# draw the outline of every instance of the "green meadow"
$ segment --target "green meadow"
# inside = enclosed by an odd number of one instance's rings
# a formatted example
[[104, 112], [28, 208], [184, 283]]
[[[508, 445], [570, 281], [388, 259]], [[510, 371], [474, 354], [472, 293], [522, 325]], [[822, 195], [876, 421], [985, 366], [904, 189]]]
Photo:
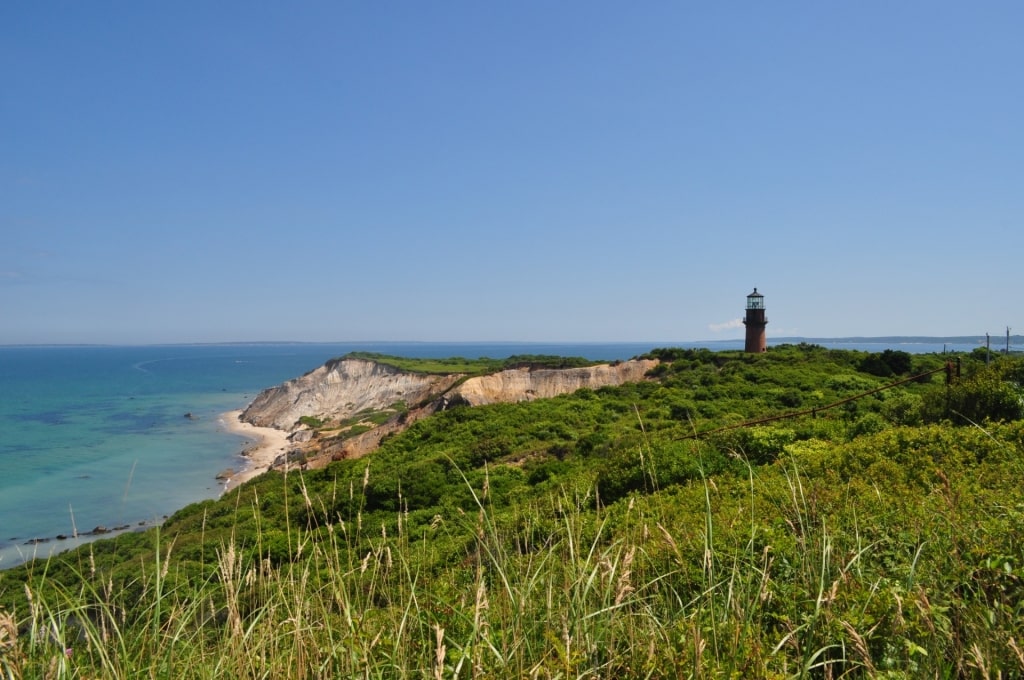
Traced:
[[[515, 404], [453, 408], [416, 423], [364, 458], [334, 462], [324, 469], [261, 476], [216, 500], [190, 505], [150, 531], [126, 534], [0, 573], [0, 678], [1007, 678], [1024, 676], [1024, 360], [1016, 356], [873, 354], [801, 344], [779, 346], [762, 355], [663, 348], [646, 355], [662, 361], [646, 382]], [[475, 372], [480, 364], [460, 359], [425, 364], [389, 358], [403, 370]]]

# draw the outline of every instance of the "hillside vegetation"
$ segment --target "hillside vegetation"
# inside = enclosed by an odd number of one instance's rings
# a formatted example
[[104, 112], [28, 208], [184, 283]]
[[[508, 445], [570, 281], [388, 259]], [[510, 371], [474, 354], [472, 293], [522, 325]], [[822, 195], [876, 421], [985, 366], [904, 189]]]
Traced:
[[151, 531], [129, 534], [0, 573], [0, 677], [307, 678], [558, 678], [1017, 677], [1024, 673], [1024, 502], [1019, 491], [1024, 483], [1024, 361], [1000, 356], [991, 366], [964, 356], [960, 378], [944, 356], [840, 351], [801, 345], [777, 347], [762, 355], [665, 348], [650, 352], [660, 362], [649, 381], [516, 404], [453, 408], [421, 420], [363, 459], [337, 461], [320, 470], [264, 475], [216, 500], [188, 506]]

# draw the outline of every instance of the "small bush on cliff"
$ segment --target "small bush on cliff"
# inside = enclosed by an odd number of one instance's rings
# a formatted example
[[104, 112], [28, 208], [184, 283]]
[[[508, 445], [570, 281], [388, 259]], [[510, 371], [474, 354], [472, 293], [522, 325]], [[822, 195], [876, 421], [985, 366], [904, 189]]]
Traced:
[[317, 417], [305, 415], [300, 417], [298, 421], [300, 425], [303, 425], [314, 430], [322, 428], [324, 424], [323, 420]]

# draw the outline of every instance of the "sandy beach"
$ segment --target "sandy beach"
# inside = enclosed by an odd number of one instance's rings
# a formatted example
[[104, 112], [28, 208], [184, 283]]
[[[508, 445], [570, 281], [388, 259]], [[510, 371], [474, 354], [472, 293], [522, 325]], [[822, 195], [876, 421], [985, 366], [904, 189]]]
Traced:
[[226, 413], [221, 416], [221, 421], [227, 431], [243, 436], [247, 440], [242, 454], [249, 462], [245, 469], [238, 471], [225, 481], [224, 492], [268, 470], [275, 458], [289, 449], [288, 433], [274, 428], [258, 427], [242, 422], [239, 418], [242, 412], [237, 410]]

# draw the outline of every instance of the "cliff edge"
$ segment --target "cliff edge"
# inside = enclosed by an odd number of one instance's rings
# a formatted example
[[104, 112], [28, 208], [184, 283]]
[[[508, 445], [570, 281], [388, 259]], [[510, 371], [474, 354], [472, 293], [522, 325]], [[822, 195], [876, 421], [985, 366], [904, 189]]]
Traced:
[[346, 420], [366, 411], [380, 411], [402, 405], [415, 406], [440, 396], [464, 376], [460, 374], [441, 375], [412, 373], [370, 360], [351, 358], [333, 360], [302, 376], [261, 392], [242, 413], [241, 420], [260, 427], [271, 427], [288, 431], [297, 429], [301, 417], [311, 417], [320, 420]]
[[[331, 460], [359, 457], [375, 449], [383, 437], [403, 430], [418, 420], [454, 405], [476, 406], [549, 398], [587, 388], [592, 389], [646, 380], [646, 374], [658, 364], [658, 360], [635, 360], [575, 368], [554, 368], [518, 367], [480, 376], [468, 377], [464, 373], [434, 374], [410, 372], [364, 358], [335, 359], [302, 376], [261, 392], [241, 415], [242, 421], [261, 427], [272, 427], [292, 433], [293, 450], [279, 458], [272, 467], [281, 468], [295, 461], [310, 467], [321, 467]], [[307, 427], [310, 420], [318, 424], [314, 434]]]
[[569, 393], [583, 388], [596, 389], [601, 387], [645, 380], [645, 374], [660, 362], [656, 360], [633, 360], [611, 364], [604, 364], [587, 367], [559, 369], [542, 369], [520, 368], [505, 370], [488, 375], [470, 378], [450, 391], [449, 398], [452, 403], [460, 402], [473, 406], [547, 398]]

